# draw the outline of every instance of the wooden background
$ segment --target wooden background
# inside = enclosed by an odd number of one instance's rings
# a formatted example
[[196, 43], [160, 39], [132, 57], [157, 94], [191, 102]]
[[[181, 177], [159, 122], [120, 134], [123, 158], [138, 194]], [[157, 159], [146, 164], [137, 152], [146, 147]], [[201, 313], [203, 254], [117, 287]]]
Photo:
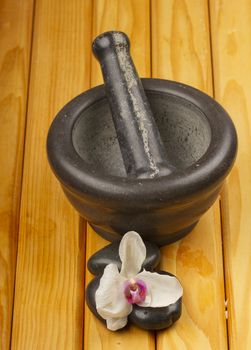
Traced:
[[[247, 350], [251, 349], [251, 214], [251, 39], [251, 0], [72, 0], [0, 0], [0, 131], [0, 350], [66, 349], [109, 350], [122, 349], [171, 350]], [[126, 331], [112, 333], [93, 317], [84, 303], [84, 287], [92, 277], [85, 269], [88, 256], [107, 243], [92, 231], [67, 202], [48, 165], [45, 149], [48, 128], [56, 113], [67, 101], [83, 91], [102, 82], [100, 70], [90, 51], [92, 39], [101, 32], [112, 29], [125, 31], [131, 39], [132, 53], [140, 76], [173, 79], [192, 85], [213, 96], [224, 106], [234, 120], [239, 138], [239, 150], [237, 160], [219, 199], [202, 219], [194, 231], [184, 239], [163, 249], [161, 267], [176, 274], [184, 286], [184, 301], [182, 318], [172, 328], [159, 332], [146, 332], [132, 326]]]

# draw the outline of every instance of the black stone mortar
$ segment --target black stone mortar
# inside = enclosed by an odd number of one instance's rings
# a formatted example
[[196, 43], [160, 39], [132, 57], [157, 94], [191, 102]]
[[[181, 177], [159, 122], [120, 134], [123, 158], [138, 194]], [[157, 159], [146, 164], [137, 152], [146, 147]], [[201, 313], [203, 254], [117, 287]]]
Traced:
[[[141, 79], [156, 124], [158, 145], [160, 145], [160, 152], [156, 155], [164, 165], [158, 176], [154, 177], [148, 176], [147, 171], [142, 175], [136, 166], [130, 169], [130, 157], [126, 158], [121, 141], [120, 129], [114, 122], [106, 91], [109, 87], [102, 85], [89, 90], [70, 101], [58, 114], [52, 124], [48, 134], [47, 149], [49, 162], [67, 197], [80, 215], [87, 219], [96, 232], [110, 241], [120, 240], [127, 231], [137, 231], [143, 239], [161, 245], [176, 241], [191, 231], [201, 217], [215, 201], [220, 191], [224, 180], [233, 165], [237, 148], [237, 138], [234, 126], [226, 111], [213, 99], [201, 91], [177, 82], [158, 79]], [[136, 146], [133, 141], [127, 141], [127, 150]]]

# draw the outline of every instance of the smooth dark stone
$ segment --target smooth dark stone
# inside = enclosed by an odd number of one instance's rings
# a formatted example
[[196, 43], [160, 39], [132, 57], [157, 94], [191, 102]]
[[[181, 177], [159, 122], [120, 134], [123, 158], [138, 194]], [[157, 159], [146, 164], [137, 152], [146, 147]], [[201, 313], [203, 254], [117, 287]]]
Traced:
[[[182, 309], [182, 297], [177, 302], [166, 307], [156, 308], [146, 307], [142, 307], [135, 305], [133, 306], [133, 310], [128, 317], [128, 323], [130, 322], [136, 325], [141, 328], [148, 330], [158, 330], [170, 327], [170, 326], [180, 318]], [[94, 315], [105, 324], [105, 320], [97, 313], [95, 299], [95, 295], [96, 291], [99, 286], [100, 277], [95, 277], [89, 284], [86, 289], [86, 302], [88, 306]], [[172, 274], [163, 271], [159, 271], [158, 273], [172, 275]]]
[[[180, 318], [182, 310], [182, 297], [174, 303], [166, 307], [155, 308], [147, 307], [141, 307], [137, 305], [134, 305], [132, 313], [129, 316], [129, 321], [134, 324], [144, 329], [149, 330], [159, 330], [167, 328], [171, 326]], [[158, 273], [173, 276], [172, 274], [164, 271], [158, 271]]]
[[[121, 266], [121, 262], [118, 251], [120, 242], [115, 242], [111, 244], [100, 250], [90, 257], [87, 264], [88, 269], [92, 274], [97, 275], [101, 275], [104, 269], [108, 264], [113, 263], [117, 265], [120, 270]], [[161, 257], [159, 248], [155, 244], [148, 242], [144, 242], [146, 246], [147, 252], [146, 258], [142, 266], [142, 268], [150, 271], [154, 270], [159, 263]]]
[[132, 312], [129, 316], [129, 321], [134, 324], [141, 328], [148, 330], [159, 330], [167, 328], [171, 326], [180, 318], [182, 309], [182, 297], [177, 302], [166, 307], [158, 308], [145, 307], [141, 307], [137, 305], [135, 305]]

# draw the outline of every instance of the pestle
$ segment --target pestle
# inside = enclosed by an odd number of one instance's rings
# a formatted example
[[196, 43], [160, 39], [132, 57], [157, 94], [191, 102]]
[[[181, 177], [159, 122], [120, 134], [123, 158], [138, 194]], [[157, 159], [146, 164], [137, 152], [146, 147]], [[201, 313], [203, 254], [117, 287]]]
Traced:
[[130, 45], [128, 37], [123, 32], [111, 31], [99, 35], [93, 42], [93, 51], [101, 66], [107, 96], [111, 110], [119, 144], [127, 174], [139, 178], [153, 178], [159, 176], [169, 175], [174, 169], [172, 165], [168, 163], [166, 156], [164, 147], [147, 98], [142, 84], [130, 55]]

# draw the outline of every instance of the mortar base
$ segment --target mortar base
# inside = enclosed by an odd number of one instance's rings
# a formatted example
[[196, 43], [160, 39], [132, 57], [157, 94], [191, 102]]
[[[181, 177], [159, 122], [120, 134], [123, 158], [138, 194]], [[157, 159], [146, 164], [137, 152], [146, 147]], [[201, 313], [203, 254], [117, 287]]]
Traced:
[[[196, 225], [197, 225], [198, 221], [191, 225], [177, 232], [171, 233], [167, 235], [163, 235], [159, 236], [155, 235], [153, 240], [151, 241], [154, 243], [158, 245], [158, 246], [162, 246], [170, 244], [182, 238], [191, 232]], [[105, 231], [101, 229], [97, 226], [89, 223], [95, 232], [105, 239], [111, 242], [115, 241], [119, 241], [122, 237], [120, 234], [111, 232]], [[150, 241], [152, 240], [148, 239], [146, 239]]]

